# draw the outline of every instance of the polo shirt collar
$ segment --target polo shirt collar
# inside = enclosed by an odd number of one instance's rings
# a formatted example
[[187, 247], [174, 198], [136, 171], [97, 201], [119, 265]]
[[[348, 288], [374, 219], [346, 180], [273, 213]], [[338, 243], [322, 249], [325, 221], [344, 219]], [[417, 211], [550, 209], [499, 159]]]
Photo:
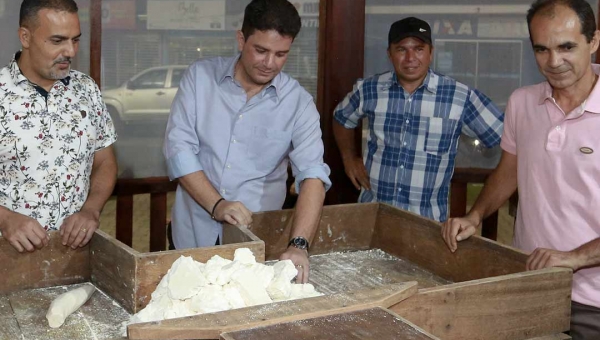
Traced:
[[[594, 86], [590, 94], [584, 103], [584, 110], [591, 113], [600, 114], [600, 78]], [[552, 96], [552, 88], [548, 82], [546, 81], [544, 85], [542, 93], [540, 94], [539, 105], [543, 105], [546, 100], [554, 100]], [[593, 71], [596, 75], [600, 75], [600, 64], [592, 64], [591, 66]]]

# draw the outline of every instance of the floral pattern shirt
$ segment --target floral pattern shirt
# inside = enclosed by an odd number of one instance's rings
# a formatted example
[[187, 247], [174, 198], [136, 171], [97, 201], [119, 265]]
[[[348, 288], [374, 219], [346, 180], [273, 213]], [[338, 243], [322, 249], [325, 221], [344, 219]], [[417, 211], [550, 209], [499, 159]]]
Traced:
[[19, 52], [9, 65], [0, 70], [0, 205], [19, 213], [34, 218], [47, 230], [58, 230], [65, 218], [80, 210], [87, 198], [90, 186], [90, 179], [95, 152], [114, 143], [117, 138], [113, 124], [102, 99], [99, 88], [90, 77], [80, 72], [71, 70], [68, 78], [57, 81], [45, 97], [36, 88], [21, 72], [17, 63]]

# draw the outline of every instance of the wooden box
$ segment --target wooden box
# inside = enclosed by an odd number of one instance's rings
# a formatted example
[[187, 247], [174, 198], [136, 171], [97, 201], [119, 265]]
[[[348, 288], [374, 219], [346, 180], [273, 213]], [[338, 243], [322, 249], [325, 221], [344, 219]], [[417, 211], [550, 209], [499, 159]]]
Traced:
[[[224, 226], [223, 245], [212, 247], [149, 253], [139, 253], [101, 231], [97, 231], [87, 246], [73, 250], [61, 244], [61, 238], [58, 232], [50, 232], [50, 242], [48, 246], [31, 253], [19, 253], [4, 239], [0, 237], [0, 323], [7, 327], [0, 327], [0, 339], [15, 336], [19, 337], [15, 312], [11, 308], [10, 295], [24, 301], [19, 308], [26, 312], [29, 302], [37, 315], [33, 316], [36, 321], [30, 327], [39, 327], [41, 332], [46, 332], [48, 328], [44, 316], [49, 304], [40, 307], [39, 293], [35, 292], [31, 294], [27, 291], [37, 288], [51, 287], [90, 282], [116, 302], [129, 313], [136, 313], [149, 303], [151, 294], [176, 259], [182, 256], [190, 256], [198, 261], [205, 262], [216, 254], [232, 260], [236, 248], [247, 247], [255, 254], [257, 261], [264, 261], [264, 243], [259, 240], [246, 229], [228, 225]], [[127, 320], [107, 320], [119, 323]], [[37, 333], [29, 329], [29, 335]]]
[[[332, 206], [324, 207], [318, 231], [311, 246], [311, 255], [371, 249], [380, 249], [386, 253], [410, 262], [452, 283], [424, 288], [418, 278], [420, 288], [417, 294], [389, 308], [394, 312], [441, 339], [508, 339], [512, 340], [525, 339], [560, 333], [569, 329], [572, 274], [571, 269], [555, 268], [533, 271], [525, 271], [527, 254], [484, 238], [474, 237], [460, 243], [456, 253], [451, 253], [443, 241], [438, 223], [388, 205], [375, 203]], [[293, 211], [275, 211], [255, 215], [250, 230], [265, 243], [265, 260], [275, 260], [287, 246]]]
[[[478, 237], [461, 242], [458, 252], [451, 254], [442, 239], [440, 226], [435, 222], [388, 205], [375, 203], [332, 206], [324, 207], [319, 227], [311, 247], [311, 280], [320, 291], [331, 295], [298, 301], [290, 301], [150, 323], [132, 325], [127, 329], [132, 339], [187, 339], [192, 338], [213, 339], [223, 332], [239, 331], [253, 327], [273, 326], [275, 330], [281, 328], [276, 324], [294, 320], [310, 319], [324, 311], [333, 309], [327, 303], [329, 297], [341, 302], [356, 292], [367, 302], [375, 295], [380, 297], [403, 288], [389, 286], [395, 283], [417, 280], [419, 289], [414, 295], [408, 291], [392, 303], [374, 303], [390, 310], [433, 336], [446, 340], [461, 339], [564, 339], [559, 333], [569, 329], [572, 270], [555, 268], [525, 272], [527, 255], [515, 249]], [[265, 243], [265, 260], [276, 260], [287, 247], [292, 223], [293, 210], [259, 213], [254, 215], [250, 231]], [[238, 334], [255, 334], [251, 331]]]
[[387, 309], [377, 308], [372, 308], [352, 312], [281, 323], [274, 325], [249, 329], [221, 334], [220, 340], [271, 340], [288, 339], [301, 340], [324, 339], [344, 339], [348, 340], [359, 339], [391, 339], [414, 340], [438, 340], [440, 339], [428, 334], [423, 330]]

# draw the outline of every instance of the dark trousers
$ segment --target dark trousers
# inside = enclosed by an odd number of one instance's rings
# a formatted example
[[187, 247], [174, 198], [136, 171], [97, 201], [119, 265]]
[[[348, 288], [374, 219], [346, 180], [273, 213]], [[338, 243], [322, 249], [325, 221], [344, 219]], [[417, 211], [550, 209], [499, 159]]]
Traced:
[[[167, 227], [168, 248], [168, 250], [174, 250], [177, 248], [175, 248], [172, 236], [172, 226], [170, 221]], [[215, 245], [216, 246], [220, 245], [220, 241], [218, 236]]]
[[572, 301], [571, 312], [571, 318], [570, 331], [569, 333], [573, 340], [595, 340], [600, 339], [600, 308], [579, 303]]

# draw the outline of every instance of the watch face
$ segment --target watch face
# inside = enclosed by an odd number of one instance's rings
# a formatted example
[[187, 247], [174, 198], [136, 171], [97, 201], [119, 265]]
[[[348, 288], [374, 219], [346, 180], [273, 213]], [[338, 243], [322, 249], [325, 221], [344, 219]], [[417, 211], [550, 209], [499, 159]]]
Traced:
[[306, 249], [308, 244], [308, 242], [306, 239], [299, 237], [293, 240], [295, 246], [298, 248], [302, 249]]

